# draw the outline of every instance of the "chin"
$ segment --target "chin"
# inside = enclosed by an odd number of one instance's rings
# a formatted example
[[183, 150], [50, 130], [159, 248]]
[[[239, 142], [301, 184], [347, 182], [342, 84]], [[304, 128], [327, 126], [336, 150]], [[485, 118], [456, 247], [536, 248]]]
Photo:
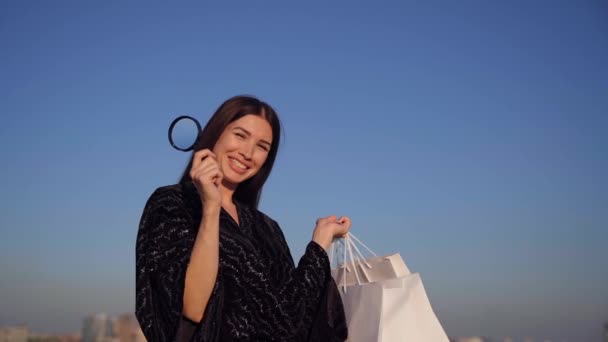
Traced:
[[245, 175], [239, 175], [235, 177], [233, 176], [228, 176], [224, 175], [224, 182], [228, 184], [232, 185], [235, 187], [252, 177], [253, 176]]

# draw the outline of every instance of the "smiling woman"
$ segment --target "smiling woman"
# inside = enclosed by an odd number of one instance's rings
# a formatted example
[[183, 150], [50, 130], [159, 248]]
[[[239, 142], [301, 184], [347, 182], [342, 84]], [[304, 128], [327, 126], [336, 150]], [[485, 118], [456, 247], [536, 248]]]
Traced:
[[277, 113], [267, 104], [251, 96], [236, 96], [223, 103], [209, 121], [201, 133], [191, 160], [178, 184], [158, 188], [150, 197], [144, 209], [139, 227], [136, 250], [136, 316], [148, 341], [345, 341], [347, 334], [342, 303], [331, 275], [326, 250], [334, 238], [348, 233], [351, 223], [349, 218], [332, 216], [318, 219], [305, 253], [296, 267], [279, 225], [257, 208], [262, 188], [272, 169], [277, 153], [280, 135], [280, 124]]

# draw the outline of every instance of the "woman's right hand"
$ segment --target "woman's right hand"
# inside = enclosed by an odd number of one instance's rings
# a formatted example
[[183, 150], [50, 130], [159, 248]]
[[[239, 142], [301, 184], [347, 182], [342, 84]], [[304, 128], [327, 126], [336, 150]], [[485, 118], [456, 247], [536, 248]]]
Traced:
[[221, 193], [219, 189], [223, 176], [216, 159], [216, 155], [209, 149], [203, 149], [195, 153], [193, 157], [192, 167], [190, 170], [190, 176], [196, 188], [205, 207], [214, 206], [221, 207]]

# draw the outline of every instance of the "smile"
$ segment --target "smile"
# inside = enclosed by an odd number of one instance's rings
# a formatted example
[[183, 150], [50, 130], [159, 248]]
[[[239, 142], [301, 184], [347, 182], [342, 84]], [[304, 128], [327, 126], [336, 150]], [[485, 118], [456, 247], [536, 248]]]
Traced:
[[233, 170], [241, 174], [245, 173], [249, 168], [250, 167], [248, 167], [239, 161], [233, 158], [229, 158], [230, 162], [230, 165]]

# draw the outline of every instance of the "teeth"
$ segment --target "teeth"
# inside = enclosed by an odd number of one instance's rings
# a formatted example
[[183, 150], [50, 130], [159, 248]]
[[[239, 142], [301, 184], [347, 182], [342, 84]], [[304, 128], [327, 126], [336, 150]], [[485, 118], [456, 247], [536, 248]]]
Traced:
[[247, 168], [247, 166], [246, 166], [238, 161], [239, 160], [233, 159], [232, 159], [235, 165], [240, 168], [244, 170], [248, 169]]

